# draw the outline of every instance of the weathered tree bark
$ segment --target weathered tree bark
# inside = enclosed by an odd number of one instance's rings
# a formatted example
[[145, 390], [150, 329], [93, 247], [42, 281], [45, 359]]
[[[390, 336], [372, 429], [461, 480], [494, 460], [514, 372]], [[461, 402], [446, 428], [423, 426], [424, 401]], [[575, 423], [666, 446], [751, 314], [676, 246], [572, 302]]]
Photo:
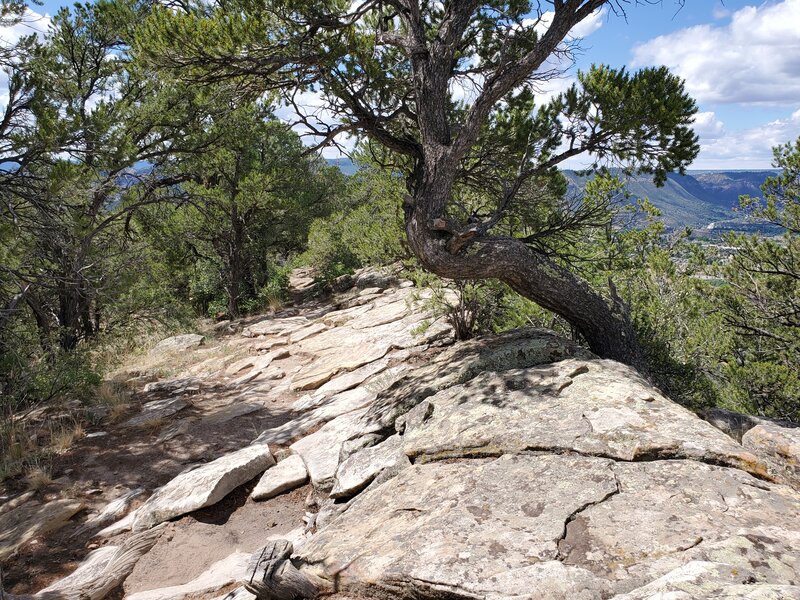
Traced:
[[20, 596], [5, 594], [6, 600], [100, 600], [104, 598], [127, 578], [140, 558], [150, 550], [157, 541], [165, 526], [161, 525], [146, 531], [130, 536], [113, 554], [107, 562], [94, 566], [80, 577], [67, 577], [61, 586], [59, 581], [37, 594]]
[[476, 6], [472, 0], [454, 4], [444, 18], [435, 41], [426, 39], [425, 27], [412, 0], [400, 3], [410, 7], [404, 16], [409, 34], [406, 41], [414, 77], [420, 138], [415, 159], [416, 167], [409, 183], [413, 194], [405, 208], [407, 236], [410, 248], [426, 268], [440, 276], [459, 280], [499, 279], [527, 298], [563, 317], [577, 329], [593, 351], [602, 357], [615, 359], [643, 370], [646, 365], [632, 326], [622, 306], [613, 307], [586, 283], [547, 257], [516, 239], [477, 235], [456, 239], [461, 232], [444, 230], [436, 224], [444, 221], [458, 174], [459, 164], [476, 141], [492, 107], [542, 65], [554, 52], [574, 26], [604, 4], [606, 0], [572, 0], [556, 3], [552, 22], [535, 47], [518, 61], [500, 68], [487, 82], [471, 107], [463, 124], [454, 136], [448, 119], [449, 89], [453, 61], [461, 38]]
[[321, 591], [319, 583], [314, 581], [296, 569], [289, 560], [293, 549], [292, 544], [285, 540], [275, 540], [260, 550], [254, 553], [249, 564], [244, 584], [247, 590], [256, 595], [259, 600], [301, 600], [315, 598]]
[[423, 167], [419, 178], [421, 182], [406, 209], [406, 231], [410, 248], [425, 267], [440, 276], [460, 280], [498, 279], [506, 283], [520, 294], [564, 318], [573, 325], [595, 353], [602, 357], [621, 361], [646, 373], [646, 363], [631, 323], [622, 306], [614, 306], [582, 280], [544, 255], [532, 249], [517, 239], [488, 236], [473, 240], [470, 245], [453, 252], [450, 244], [453, 234], [436, 228], [434, 221], [443, 219], [456, 174], [455, 165], [445, 159], [439, 159], [428, 168]]

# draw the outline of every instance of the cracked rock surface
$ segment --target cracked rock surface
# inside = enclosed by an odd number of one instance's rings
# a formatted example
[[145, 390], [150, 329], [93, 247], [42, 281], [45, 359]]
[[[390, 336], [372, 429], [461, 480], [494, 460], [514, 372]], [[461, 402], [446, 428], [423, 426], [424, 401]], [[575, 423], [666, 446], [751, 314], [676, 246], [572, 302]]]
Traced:
[[[776, 482], [764, 460], [694, 414], [666, 398], [630, 368], [615, 362], [580, 356], [543, 365], [520, 352], [521, 339], [493, 340], [493, 352], [482, 355], [480, 343], [456, 347], [436, 360], [379, 394], [343, 445], [331, 497], [348, 499], [292, 559], [302, 572], [327, 580], [338, 592], [371, 598], [419, 598], [689, 600], [696, 598], [796, 598], [800, 589], [800, 492]], [[491, 354], [502, 357], [507, 370], [482, 370]]]
[[406, 437], [406, 454], [420, 460], [434, 460], [451, 456], [462, 457], [472, 454], [482, 456], [536, 450], [577, 453], [629, 461], [662, 458], [683, 458], [736, 467], [758, 476], [766, 476], [766, 464], [727, 436], [686, 409], [667, 399], [650, 386], [631, 368], [612, 361], [565, 360], [556, 364], [481, 375], [464, 384], [451, 387], [428, 399], [434, 406], [433, 416]]

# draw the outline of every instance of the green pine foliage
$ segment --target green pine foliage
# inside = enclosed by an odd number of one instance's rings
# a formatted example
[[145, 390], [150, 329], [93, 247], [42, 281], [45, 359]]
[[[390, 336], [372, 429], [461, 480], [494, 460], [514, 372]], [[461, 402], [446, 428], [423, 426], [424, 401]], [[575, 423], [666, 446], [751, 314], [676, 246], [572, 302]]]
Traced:
[[404, 236], [402, 207], [403, 187], [402, 180], [392, 174], [373, 167], [368, 167], [361, 170], [348, 181], [344, 205], [327, 217], [318, 219], [311, 224], [308, 236], [308, 249], [300, 259], [306, 264], [316, 267], [322, 280], [329, 281], [365, 265], [384, 265], [409, 257], [404, 245]]

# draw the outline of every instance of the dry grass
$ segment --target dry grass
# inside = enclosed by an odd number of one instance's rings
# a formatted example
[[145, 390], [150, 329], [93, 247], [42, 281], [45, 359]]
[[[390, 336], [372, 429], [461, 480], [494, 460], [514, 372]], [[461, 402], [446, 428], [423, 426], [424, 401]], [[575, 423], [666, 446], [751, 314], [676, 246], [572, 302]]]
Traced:
[[284, 307], [285, 303], [279, 296], [272, 296], [268, 298], [266, 305], [268, 309], [274, 313], [281, 311]]
[[155, 417], [145, 421], [138, 425], [138, 429], [147, 432], [148, 435], [153, 436], [157, 435], [164, 426], [171, 421], [167, 418], [161, 417]]
[[36, 439], [20, 420], [13, 417], [3, 419], [0, 428], [0, 473], [0, 481], [24, 472], [29, 461], [35, 458], [38, 447]]
[[81, 421], [75, 420], [70, 423], [61, 423], [51, 430], [50, 439], [50, 446], [55, 452], [60, 454], [69, 450], [76, 441], [85, 437], [85, 430]]
[[115, 423], [128, 413], [131, 407], [132, 393], [131, 389], [123, 382], [114, 380], [106, 380], [101, 383], [97, 390], [96, 399], [97, 404], [106, 410], [105, 417], [108, 422]]
[[50, 466], [41, 461], [34, 461], [34, 464], [28, 467], [25, 477], [27, 483], [30, 490], [40, 491], [53, 483], [52, 475]]

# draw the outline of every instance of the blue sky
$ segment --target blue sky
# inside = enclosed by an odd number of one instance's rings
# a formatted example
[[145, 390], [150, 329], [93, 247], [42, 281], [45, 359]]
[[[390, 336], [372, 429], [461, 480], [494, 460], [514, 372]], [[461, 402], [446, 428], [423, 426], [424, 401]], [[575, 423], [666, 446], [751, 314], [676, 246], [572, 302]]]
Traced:
[[743, 169], [766, 168], [771, 165], [772, 146], [797, 139], [800, 134], [800, 0], [771, 0], [760, 2], [741, 0], [688, 0], [680, 10], [673, 0], [664, 0], [660, 4], [631, 7], [627, 12], [627, 20], [608, 13], [600, 20], [598, 28], [584, 39], [585, 52], [578, 60], [578, 66], [584, 68], [594, 62], [633, 68], [664, 64], [686, 80], [687, 88], [698, 103], [700, 112], [695, 127], [701, 142], [701, 154], [691, 167], [698, 169]]
[[[702, 150], [692, 169], [760, 169], [770, 167], [772, 146], [800, 138], [800, 0], [769, 0], [758, 2], [742, 0], [687, 0], [682, 8], [673, 0], [647, 5], [636, 5], [630, 0], [625, 18], [606, 10], [581, 26], [583, 52], [577, 57], [576, 68], [585, 68], [596, 62], [617, 67], [627, 65], [631, 68], [664, 64], [686, 80], [688, 90], [697, 100], [700, 111], [694, 127], [700, 136]], [[46, 0], [41, 7], [34, 7], [39, 14], [51, 14], [66, 2]], [[565, 87], [574, 79], [574, 67], [562, 80], [554, 83], [555, 90]], [[28, 27], [42, 27], [46, 19], [28, 23]], [[4, 40], [9, 38], [9, 32], [0, 32]]]

